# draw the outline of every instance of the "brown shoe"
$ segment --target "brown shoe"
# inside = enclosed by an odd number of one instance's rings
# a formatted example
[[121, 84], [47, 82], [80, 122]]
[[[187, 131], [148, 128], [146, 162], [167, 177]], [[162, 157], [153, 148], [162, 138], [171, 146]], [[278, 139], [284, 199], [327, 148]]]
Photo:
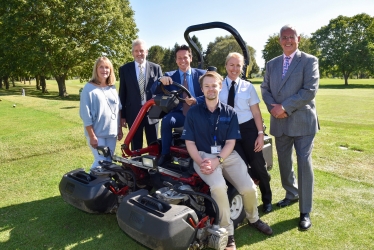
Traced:
[[264, 222], [262, 220], [258, 219], [255, 223], [249, 223], [250, 225], [258, 230], [263, 233], [267, 235], [272, 235], [273, 232], [269, 225], [268, 225]]
[[231, 235], [229, 237], [228, 235], [228, 240], [227, 245], [225, 249], [226, 250], [236, 250], [236, 246], [235, 242], [234, 237], [235, 236]]

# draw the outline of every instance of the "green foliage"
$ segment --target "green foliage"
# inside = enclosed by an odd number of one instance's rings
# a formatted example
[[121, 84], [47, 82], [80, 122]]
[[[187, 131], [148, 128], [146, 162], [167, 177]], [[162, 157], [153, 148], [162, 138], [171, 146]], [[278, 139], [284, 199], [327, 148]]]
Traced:
[[[213, 43], [209, 43], [207, 50], [205, 54], [206, 60], [209, 64], [206, 66], [213, 66], [217, 67], [217, 72], [221, 74], [221, 75], [225, 75], [226, 73], [225, 67], [225, 63], [227, 55], [231, 52], [237, 52], [243, 55], [243, 52], [239, 45], [235, 39], [232, 35], [221, 37], [217, 37]], [[259, 68], [257, 64], [255, 59], [255, 55], [256, 51], [251, 47], [247, 45], [249, 56], [248, 54], [250, 60], [249, 64], [247, 68], [247, 72], [244, 72], [246, 76], [248, 76], [248, 72], [257, 73]]]
[[[199, 64], [199, 60], [198, 59], [199, 57], [197, 53], [191, 46], [192, 53], [193, 59], [191, 65], [191, 67], [196, 68], [198, 68]], [[200, 58], [201, 56], [203, 61], [203, 48], [200, 42], [196, 36], [194, 34], [191, 39], [197, 46], [201, 54]], [[203, 68], [207, 68], [207, 65], [204, 64]]]
[[147, 60], [155, 63], [160, 65], [162, 69], [164, 68], [163, 63], [163, 59], [165, 55], [166, 51], [163, 47], [156, 45], [154, 46], [153, 46], [148, 49], [148, 53]]
[[65, 79], [69, 76], [79, 75], [80, 77], [88, 79], [91, 75], [94, 62], [99, 56], [106, 55], [113, 62], [115, 70], [131, 56], [131, 41], [136, 38], [137, 29], [133, 19], [134, 13], [130, 7], [128, 0], [89, 0], [85, 1], [67, 0], [62, 1], [56, 0], [38, 0], [34, 1], [4, 1], [3, 10], [0, 14], [0, 30], [2, 34], [0, 38], [0, 51], [4, 56], [0, 58], [0, 64], [12, 65], [2, 71], [2, 75], [9, 75], [20, 76], [24, 75], [41, 76], [54, 76], [58, 82], [60, 96], [66, 95]]
[[[83, 134], [83, 126], [78, 114], [79, 100], [79, 89], [84, 85], [78, 81], [67, 80], [66, 85], [70, 95], [66, 99], [59, 98], [57, 86], [48, 81], [51, 93], [43, 95], [35, 89], [34, 82], [30, 85], [16, 82], [16, 87], [11, 87], [9, 91], [0, 88], [0, 115], [1, 119], [0, 142], [1, 161], [0, 166], [2, 177], [0, 188], [0, 249], [130, 249], [145, 250], [146, 248], [134, 241], [119, 228], [115, 215], [98, 215], [85, 213], [65, 203], [60, 196], [58, 186], [63, 174], [77, 168], [89, 168], [93, 159]], [[235, 237], [238, 250], [263, 249], [374, 249], [373, 227], [374, 185], [373, 165], [374, 159], [374, 149], [372, 145], [374, 117], [373, 105], [374, 79], [352, 80], [349, 86], [344, 86], [341, 79], [322, 79], [316, 100], [321, 129], [316, 136], [313, 155], [315, 176], [314, 206], [311, 215], [313, 225], [309, 232], [302, 232], [297, 229], [299, 212], [297, 204], [280, 209], [274, 204], [285, 196], [280, 180], [277, 158], [274, 147], [274, 169], [271, 171], [274, 211], [265, 215], [260, 212], [260, 218], [270, 224], [274, 232], [273, 237], [268, 237], [245, 225], [235, 230]], [[266, 123], [269, 126], [269, 115], [262, 101], [260, 107]], [[258, 93], [261, 79], [253, 79], [254, 85]], [[26, 98], [20, 95], [20, 88], [26, 88]], [[116, 153], [120, 153], [118, 142]], [[356, 106], [352, 110], [352, 102]], [[15, 102], [16, 108], [11, 107]]]
[[372, 66], [374, 61], [374, 49], [373, 45], [374, 29], [374, 18], [366, 14], [359, 14], [352, 17], [340, 16], [330, 21], [328, 25], [322, 27], [312, 34], [311, 41], [315, 51], [317, 51], [321, 69], [326, 72], [333, 73], [339, 72], [344, 76], [346, 86], [347, 85], [349, 76], [354, 72], [365, 71], [374, 72], [374, 70]]

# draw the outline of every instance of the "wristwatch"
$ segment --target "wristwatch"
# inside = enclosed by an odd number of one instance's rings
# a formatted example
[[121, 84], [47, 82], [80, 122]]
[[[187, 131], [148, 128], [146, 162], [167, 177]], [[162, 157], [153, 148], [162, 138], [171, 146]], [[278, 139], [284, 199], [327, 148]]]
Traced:
[[218, 160], [219, 158], [219, 163], [222, 164], [224, 160], [221, 156], [217, 155]]

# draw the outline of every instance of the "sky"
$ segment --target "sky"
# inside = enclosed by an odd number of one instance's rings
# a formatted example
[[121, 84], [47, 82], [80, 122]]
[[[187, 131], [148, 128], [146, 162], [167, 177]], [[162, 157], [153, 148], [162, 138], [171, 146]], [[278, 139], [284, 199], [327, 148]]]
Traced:
[[[152, 46], [157, 45], [167, 48], [172, 48], [175, 43], [182, 44], [187, 44], [184, 38], [184, 33], [187, 27], [194, 25], [213, 22], [217, 21], [227, 23], [237, 30], [245, 42], [256, 50], [256, 61], [260, 68], [264, 68], [264, 61], [262, 57], [262, 51], [269, 37], [279, 33], [280, 28], [287, 23], [295, 26], [300, 34], [311, 36], [311, 33], [328, 24], [330, 20], [336, 18], [340, 15], [352, 17], [357, 14], [366, 13], [374, 18], [374, 0], [290, 0], [286, 1], [272, 0], [255, 1], [251, 0], [189, 0], [185, 1], [171, 0], [130, 0], [130, 4], [135, 13], [135, 22], [139, 31], [137, 36], [146, 41], [148, 48]], [[190, 37], [197, 36], [204, 50], [210, 42], [214, 42], [216, 37], [229, 35], [230, 33], [222, 29], [211, 29], [189, 33]]]

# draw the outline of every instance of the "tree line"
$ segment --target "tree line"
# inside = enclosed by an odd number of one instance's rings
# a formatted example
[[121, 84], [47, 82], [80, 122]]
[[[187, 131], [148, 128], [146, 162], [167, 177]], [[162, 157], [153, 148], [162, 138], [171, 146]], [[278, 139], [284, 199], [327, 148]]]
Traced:
[[[46, 92], [45, 79], [52, 78], [56, 79], [61, 97], [68, 95], [65, 85], [65, 80], [75, 76], [85, 80], [90, 79], [94, 60], [100, 56], [107, 56], [112, 62], [115, 69], [125, 63], [133, 60], [131, 53], [131, 43], [137, 36], [138, 31], [134, 19], [134, 12], [131, 7], [128, 0], [87, 0], [83, 1], [69, 0], [36, 0], [32, 1], [0, 0], [0, 89], [4, 85], [8, 89], [10, 80], [36, 78], [36, 88]], [[308, 53], [316, 55], [320, 62], [320, 71], [323, 76], [330, 77], [343, 76], [347, 85], [349, 76], [355, 75], [359, 78], [371, 77], [374, 73], [374, 18], [366, 14], [359, 14], [352, 17], [340, 16], [334, 19], [330, 20], [329, 24], [320, 28], [309, 37], [301, 34], [300, 49]], [[204, 66], [216, 66], [219, 73], [225, 74], [224, 61], [229, 52], [242, 52], [233, 36], [216, 37], [214, 41], [209, 43], [205, 51], [197, 37], [191, 37], [203, 53]], [[161, 65], [164, 72], [176, 69], [174, 53], [177, 43], [171, 48], [166, 48], [156, 45], [149, 48], [148, 60], [155, 62]], [[268, 39], [262, 51], [262, 55], [266, 62], [275, 57], [282, 54], [282, 50], [278, 43], [279, 35], [274, 33]], [[255, 50], [247, 44], [250, 60], [245, 76], [249, 78], [261, 71], [255, 59]], [[193, 60], [192, 66], [197, 67], [197, 60]], [[198, 55], [192, 55], [196, 59]]]
[[[348, 83], [348, 79], [353, 76], [360, 78], [368, 78], [374, 76], [374, 17], [363, 13], [351, 17], [347, 17], [341, 15], [334, 19], [330, 20], [328, 25], [324, 26], [312, 33], [310, 37], [301, 34], [301, 40], [298, 48], [303, 51], [317, 56], [319, 60], [320, 71], [321, 77], [343, 77], [346, 86]], [[282, 54], [282, 50], [278, 43], [279, 37], [278, 33], [269, 37], [262, 53], [266, 62], [279, 55]]]

